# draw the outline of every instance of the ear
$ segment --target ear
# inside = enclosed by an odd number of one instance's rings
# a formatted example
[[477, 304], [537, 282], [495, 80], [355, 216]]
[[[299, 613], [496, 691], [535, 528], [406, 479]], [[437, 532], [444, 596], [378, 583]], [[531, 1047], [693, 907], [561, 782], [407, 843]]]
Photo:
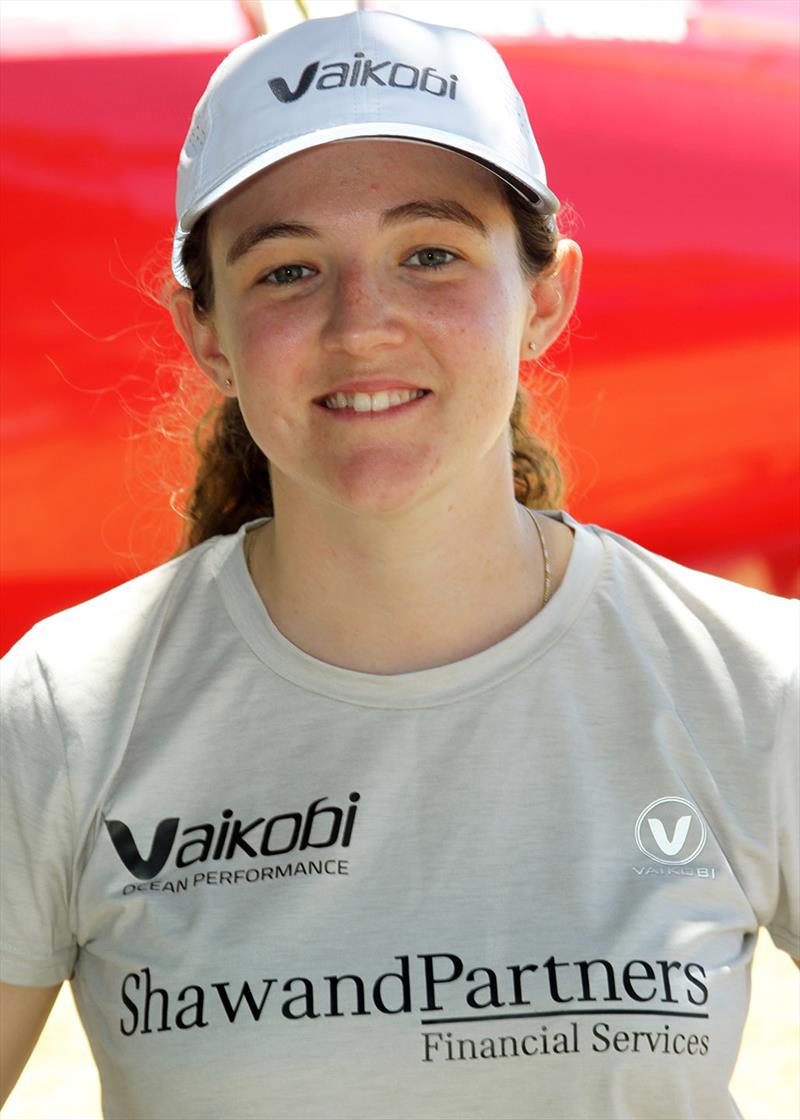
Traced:
[[237, 393], [234, 376], [227, 358], [221, 349], [211, 318], [201, 320], [196, 317], [193, 307], [193, 294], [191, 290], [181, 287], [174, 291], [170, 298], [170, 311], [174, 325], [198, 366], [223, 394], [229, 397], [236, 397]]
[[[559, 242], [555, 261], [545, 276], [538, 278], [531, 288], [532, 311], [522, 341], [520, 359], [524, 361], [540, 358], [549, 347], [560, 335], [573, 313], [577, 299], [582, 268], [582, 251], [576, 242], [565, 238]], [[535, 351], [530, 349], [529, 342], [536, 342]]]

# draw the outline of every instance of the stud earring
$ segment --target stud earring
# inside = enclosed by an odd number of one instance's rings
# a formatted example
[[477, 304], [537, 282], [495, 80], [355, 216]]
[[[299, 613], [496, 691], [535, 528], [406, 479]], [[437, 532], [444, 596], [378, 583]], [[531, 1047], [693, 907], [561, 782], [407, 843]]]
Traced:
[[226, 378], [225, 381], [225, 387], [229, 389], [232, 387], [232, 381], [230, 378]]
[[530, 350], [535, 351], [536, 349], [536, 342], [534, 341], [530, 341], [528, 345]]

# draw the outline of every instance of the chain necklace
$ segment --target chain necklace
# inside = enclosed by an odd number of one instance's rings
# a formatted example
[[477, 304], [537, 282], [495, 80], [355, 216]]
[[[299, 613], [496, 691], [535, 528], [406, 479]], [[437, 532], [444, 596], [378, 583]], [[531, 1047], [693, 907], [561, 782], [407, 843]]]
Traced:
[[[542, 546], [544, 562], [544, 592], [542, 606], [546, 605], [550, 596], [551, 570], [549, 551], [540, 525], [532, 510], [527, 507], [523, 507], [530, 516], [536, 528]], [[246, 563], [252, 577], [252, 554], [255, 543], [255, 534], [251, 531], [245, 535], [244, 546]]]
[[550, 594], [551, 571], [549, 551], [540, 525], [532, 510], [527, 507], [523, 507], [530, 516], [533, 521], [538, 533], [542, 547], [544, 560], [544, 593], [542, 606], [547, 604]]

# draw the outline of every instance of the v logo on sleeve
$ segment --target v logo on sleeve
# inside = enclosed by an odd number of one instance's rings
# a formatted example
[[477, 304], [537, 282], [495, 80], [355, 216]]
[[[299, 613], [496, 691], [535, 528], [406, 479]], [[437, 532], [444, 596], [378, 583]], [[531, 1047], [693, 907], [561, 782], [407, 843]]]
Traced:
[[690, 815], [685, 815], [678, 820], [671, 838], [668, 838], [663, 822], [658, 817], [648, 817], [647, 819], [653, 838], [660, 849], [665, 855], [673, 856], [679, 853], [684, 846], [692, 819]]
[[688, 801], [679, 797], [663, 797], [652, 802], [640, 813], [635, 826], [635, 841], [640, 851], [650, 859], [662, 864], [687, 864], [697, 858], [705, 846], [707, 839], [707, 827], [697, 808]]

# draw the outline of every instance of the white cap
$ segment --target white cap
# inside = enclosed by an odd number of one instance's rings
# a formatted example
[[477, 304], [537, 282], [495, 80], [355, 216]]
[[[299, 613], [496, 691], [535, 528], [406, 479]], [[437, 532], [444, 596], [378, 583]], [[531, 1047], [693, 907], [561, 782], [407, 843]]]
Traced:
[[488, 42], [470, 31], [424, 23], [386, 11], [356, 11], [338, 17], [311, 19], [279, 33], [258, 37], [234, 49], [217, 68], [195, 109], [179, 161], [176, 203], [178, 222], [173, 243], [172, 270], [182, 287], [191, 286], [180, 262], [181, 247], [196, 220], [217, 201], [247, 179], [288, 156], [330, 142], [362, 138], [386, 138], [432, 144], [458, 152], [489, 168], [547, 216], [557, 212], [561, 203], [546, 186], [546, 172], [522, 100], [499, 53]]

